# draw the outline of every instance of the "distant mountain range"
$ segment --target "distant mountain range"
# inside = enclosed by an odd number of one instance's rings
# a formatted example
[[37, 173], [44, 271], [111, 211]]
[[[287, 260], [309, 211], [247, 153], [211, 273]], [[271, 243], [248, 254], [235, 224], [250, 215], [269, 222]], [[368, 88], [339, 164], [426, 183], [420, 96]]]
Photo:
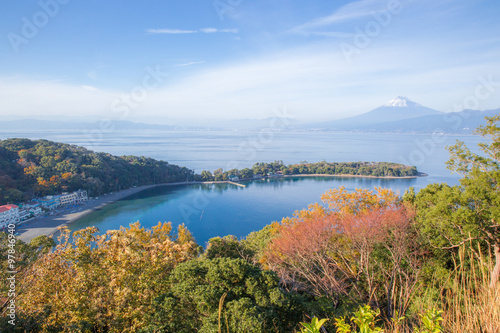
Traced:
[[404, 97], [399, 96], [394, 99], [375, 109], [360, 115], [343, 119], [318, 123], [300, 124], [295, 119], [283, 118], [249, 119], [222, 120], [210, 119], [195, 119], [187, 121], [183, 121], [172, 119], [165, 119], [161, 121], [170, 125], [140, 123], [129, 121], [114, 120], [110, 121], [97, 121], [91, 122], [69, 117], [28, 119], [6, 120], [0, 122], [0, 131], [44, 131], [79, 130], [83, 131], [108, 130], [229, 130], [252, 131], [270, 129], [274, 131], [287, 130], [310, 131], [386, 132], [395, 133], [433, 133], [458, 134], [470, 134], [479, 126], [485, 124], [485, 116], [490, 117], [500, 113], [500, 109], [483, 111], [471, 110], [466, 110], [459, 112], [445, 113], [423, 106]]
[[0, 122], [0, 131], [10, 131], [67, 130], [115, 130], [113, 129], [122, 130], [260, 130], [268, 128], [273, 128], [273, 130], [283, 130], [293, 128], [297, 121], [290, 118], [274, 118], [256, 119], [216, 120], [202, 120], [198, 119], [191, 121], [171, 121], [176, 125], [153, 124], [139, 123], [130, 121], [112, 120], [88, 122], [90, 121], [69, 120], [65, 119], [60, 121], [54, 120], [45, 120], [34, 118], [7, 120]]
[[421, 105], [412, 101], [405, 97], [399, 96], [384, 105], [366, 113], [356, 116], [338, 120], [306, 125], [307, 128], [313, 128], [317, 130], [340, 131], [379, 132], [408, 133], [435, 133], [460, 134], [471, 134], [474, 129], [481, 125], [485, 124], [485, 117], [490, 117], [500, 113], [500, 109], [483, 111], [469, 110], [465, 110], [460, 112], [444, 113]]
[[173, 126], [138, 123], [127, 121], [116, 121], [88, 122], [66, 121], [40, 120], [41, 119], [20, 119], [14, 120], [0, 122], [0, 130], [63, 130], [61, 129], [70, 130], [87, 130], [102, 129], [109, 130], [113, 128], [127, 130], [138, 129], [163, 129], [168, 130], [177, 129]]
[[424, 116], [397, 121], [380, 123], [375, 126], [368, 126], [360, 127], [359, 130], [363, 131], [386, 132], [417, 133], [435, 133], [458, 134], [471, 134], [478, 126], [486, 124], [485, 117], [491, 117], [500, 113], [500, 108], [494, 110], [480, 111], [470, 110], [466, 110], [459, 112], [447, 113], [438, 116], [434, 115]]

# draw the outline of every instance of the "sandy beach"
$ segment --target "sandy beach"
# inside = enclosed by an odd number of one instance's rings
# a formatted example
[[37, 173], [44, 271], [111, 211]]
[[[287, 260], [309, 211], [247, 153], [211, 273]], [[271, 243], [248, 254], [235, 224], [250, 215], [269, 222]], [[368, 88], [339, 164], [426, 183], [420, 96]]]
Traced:
[[[59, 227], [66, 226], [79, 219], [116, 201], [153, 187], [195, 184], [207, 184], [228, 183], [225, 181], [210, 181], [208, 182], [183, 182], [167, 183], [143, 186], [128, 189], [101, 196], [99, 199], [91, 200], [76, 208], [67, 209], [57, 215], [48, 215], [44, 217], [40, 217], [16, 226], [16, 232], [20, 235], [16, 236], [25, 243], [38, 236], [43, 235], [53, 236], [56, 233]], [[76, 212], [72, 213], [70, 212], [76, 210]]]
[[17, 226], [15, 231], [19, 233], [18, 238], [24, 242], [28, 242], [32, 239], [38, 236], [43, 235], [51, 236], [56, 232], [58, 227], [65, 226], [88, 214], [101, 208], [111, 203], [147, 189], [159, 185], [149, 185], [133, 188], [132, 188], [99, 197], [99, 199], [89, 200], [86, 204], [82, 205], [77, 208], [73, 208], [65, 211], [77, 211], [73, 213], [68, 212], [68, 213], [63, 212], [58, 215], [50, 215], [32, 220], [28, 222]]
[[279, 177], [283, 177], [286, 178], [293, 177], [334, 177], [357, 178], [363, 178], [386, 179], [412, 179], [420, 177], [427, 177], [428, 175], [424, 173], [419, 173], [418, 175], [414, 176], [375, 176], [361, 175], [339, 174], [302, 174], [284, 175]]

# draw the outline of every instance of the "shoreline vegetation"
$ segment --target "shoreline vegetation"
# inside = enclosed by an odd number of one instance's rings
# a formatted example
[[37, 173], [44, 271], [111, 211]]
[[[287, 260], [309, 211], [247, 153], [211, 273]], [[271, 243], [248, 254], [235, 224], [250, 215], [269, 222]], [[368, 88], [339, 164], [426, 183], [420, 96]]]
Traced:
[[203, 170], [200, 175], [201, 180], [209, 181], [212, 180], [235, 180], [260, 178], [264, 176], [289, 176], [312, 175], [349, 176], [380, 177], [393, 177], [397, 178], [406, 177], [412, 177], [422, 175], [415, 166], [409, 166], [397, 163], [360, 161], [356, 162], [329, 162], [323, 161], [314, 163], [310, 163], [306, 161], [294, 164], [286, 165], [281, 161], [275, 161], [271, 163], [260, 162], [254, 164], [253, 168], [237, 169], [233, 169], [226, 171], [220, 168], [215, 170], [213, 174], [209, 171]]
[[[148, 185], [127, 189], [114, 193], [107, 194], [96, 199], [90, 200], [81, 207], [79, 211], [75, 212], [64, 213], [59, 215], [42, 217], [34, 219], [20, 225], [17, 229], [19, 239], [27, 243], [32, 239], [41, 235], [52, 236], [56, 234], [60, 227], [68, 226], [73, 223], [77, 222], [78, 220], [115, 202], [154, 187], [202, 184], [229, 184], [246, 187], [237, 182], [227, 181], [185, 181], [187, 182], [164, 183], [162, 184]], [[338, 177], [353, 178], [365, 178], [396, 179], [413, 179], [419, 177], [424, 177], [428, 174], [420, 173], [415, 176], [396, 177], [392, 176], [374, 176], [352, 175], [341, 174], [337, 175], [323, 174], [301, 174], [274, 176], [267, 176], [260, 178], [244, 179], [238, 180], [242, 182], [261, 180], [264, 179], [321, 177], [330, 178]]]

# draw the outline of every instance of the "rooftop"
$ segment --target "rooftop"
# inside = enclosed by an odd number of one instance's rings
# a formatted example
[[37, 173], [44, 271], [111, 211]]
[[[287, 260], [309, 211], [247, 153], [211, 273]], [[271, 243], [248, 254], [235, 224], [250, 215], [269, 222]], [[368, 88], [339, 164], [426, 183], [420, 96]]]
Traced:
[[11, 210], [9, 209], [14, 209], [19, 207], [17, 205], [9, 204], [10, 205], [6, 205], [0, 206], [0, 213], [2, 213]]

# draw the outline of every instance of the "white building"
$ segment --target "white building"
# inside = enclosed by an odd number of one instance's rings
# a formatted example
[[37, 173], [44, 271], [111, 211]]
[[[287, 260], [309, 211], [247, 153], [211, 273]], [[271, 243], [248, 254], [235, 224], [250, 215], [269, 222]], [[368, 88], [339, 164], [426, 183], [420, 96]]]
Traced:
[[76, 192], [72, 192], [74, 193], [63, 193], [60, 197], [60, 204], [63, 206], [71, 204], [76, 204], [78, 197], [78, 196]]
[[86, 190], [79, 190], [74, 193], [77, 193], [78, 198], [78, 202], [80, 203], [86, 201], [88, 201], [88, 195]]
[[83, 190], [79, 190], [72, 193], [63, 193], [59, 198], [60, 201], [60, 205], [65, 206], [65, 205], [78, 204], [88, 200], [87, 191]]
[[20, 221], [24, 221], [30, 218], [31, 217], [31, 213], [26, 209], [20, 209], [19, 212], [19, 217]]
[[52, 210], [58, 208], [61, 204], [59, 198], [59, 196], [47, 196], [43, 198], [37, 200], [40, 204], [42, 208], [49, 210]]
[[19, 223], [20, 219], [19, 214], [19, 207], [16, 205], [9, 204], [11, 205], [8, 205], [0, 206], [0, 228], [4, 228], [8, 226], [10, 223], [15, 224]]
[[37, 207], [33, 207], [29, 209], [30, 214], [31, 214], [35, 217], [36, 217], [42, 214], [42, 210], [40, 206], [35, 206]]
[[42, 210], [40, 206], [40, 203], [36, 201], [32, 201], [25, 204], [23, 204], [23, 208], [24, 208], [29, 211], [30, 214], [35, 217], [40, 215], [42, 214]]

